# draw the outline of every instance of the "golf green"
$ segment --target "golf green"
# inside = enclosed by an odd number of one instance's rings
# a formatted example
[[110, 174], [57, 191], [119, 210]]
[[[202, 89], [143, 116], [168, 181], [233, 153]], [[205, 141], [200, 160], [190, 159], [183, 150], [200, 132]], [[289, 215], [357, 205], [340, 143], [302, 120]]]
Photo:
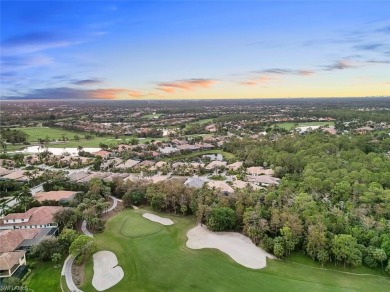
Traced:
[[161, 231], [161, 225], [150, 221], [142, 217], [140, 213], [135, 216], [129, 217], [124, 219], [121, 228], [121, 233], [125, 236], [129, 237], [133, 237], [144, 236], [154, 234], [160, 231]]
[[[194, 218], [176, 216], [162, 215], [174, 219], [175, 224], [168, 226], [163, 226], [145, 219], [140, 216], [148, 210], [126, 210], [109, 219], [104, 232], [95, 236], [99, 250], [107, 250], [115, 253], [124, 272], [124, 277], [118, 284], [106, 291], [257, 291], [387, 291], [390, 286], [390, 278], [376, 275], [357, 275], [358, 271], [348, 269], [344, 271], [329, 269], [323, 269], [318, 264], [306, 265], [288, 261], [274, 260], [267, 260], [267, 267], [259, 270], [254, 270], [241, 266], [224, 253], [214, 249], [193, 250], [186, 247], [186, 232], [195, 226]], [[93, 273], [93, 262], [90, 258], [85, 265], [85, 273], [84, 284], [80, 289], [86, 292], [95, 290], [91, 284]]]

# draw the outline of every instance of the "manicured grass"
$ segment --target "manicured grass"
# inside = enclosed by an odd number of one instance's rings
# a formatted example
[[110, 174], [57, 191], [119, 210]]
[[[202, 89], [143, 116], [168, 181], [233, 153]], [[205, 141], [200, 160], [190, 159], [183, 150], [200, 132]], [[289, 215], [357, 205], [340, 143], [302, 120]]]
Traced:
[[197, 124], [203, 124], [208, 123], [213, 121], [213, 119], [201, 119], [199, 120], [190, 122], [186, 125], [185, 129], [188, 129], [192, 126], [190, 125]]
[[28, 140], [30, 142], [37, 142], [39, 138], [44, 139], [47, 137], [51, 140], [56, 139], [54, 140], [61, 139], [63, 135], [69, 139], [70, 140], [74, 140], [74, 136], [77, 135], [81, 138], [84, 136], [84, 133], [70, 131], [61, 129], [45, 127], [29, 127], [25, 128], [15, 128], [16, 130], [20, 130], [28, 134], [29, 135]]
[[152, 222], [148, 221], [145, 222], [145, 218], [144, 218], [140, 216], [135, 216], [137, 217], [130, 218], [126, 218], [123, 223], [120, 230], [123, 236], [132, 237], [143, 236], [157, 233], [157, 232], [161, 231], [161, 228], [159, 224], [156, 224]]
[[37, 291], [35, 292], [43, 291], [61, 292], [60, 284], [60, 280], [61, 268], [54, 268], [54, 262], [37, 262], [35, 266], [32, 269], [32, 273], [28, 277], [25, 282], [25, 283], [31, 291]]
[[163, 159], [165, 161], [174, 161], [184, 159], [192, 158], [208, 154], [219, 154], [223, 155], [224, 159], [228, 160], [235, 159], [235, 158], [234, 154], [220, 150], [216, 149], [218, 150], [211, 150], [197, 151], [182, 155], [181, 155], [170, 157]]
[[[190, 217], [162, 216], [171, 218], [175, 224], [170, 226], [160, 226], [161, 231], [144, 236], [130, 237], [122, 235], [122, 226], [133, 223], [138, 226], [139, 230], [151, 223], [140, 216], [145, 210], [138, 210], [126, 210], [108, 220], [104, 233], [95, 235], [99, 250], [108, 250], [113, 252], [118, 256], [119, 265], [124, 269], [124, 278], [108, 291], [301, 291], [348, 291], [352, 290], [369, 291], [386, 291], [390, 284], [390, 278], [386, 277], [353, 275], [331, 270], [323, 270], [310, 266], [277, 260], [268, 260], [268, 266], [261, 270], [254, 270], [243, 267], [232, 260], [226, 255], [214, 249], [191, 250], [185, 246], [187, 231], [195, 225], [194, 221]], [[91, 258], [86, 265], [85, 282], [82, 288], [83, 291], [96, 291], [91, 284], [93, 273], [93, 262]]]
[[[330, 121], [329, 122], [325, 121], [326, 122], [310, 122], [298, 123], [298, 127], [309, 126], [323, 126], [327, 125], [332, 126], [334, 125], [334, 122]], [[276, 125], [287, 130], [291, 130], [294, 128], [295, 128], [296, 123], [286, 122], [282, 122], [284, 123], [279, 123], [272, 125], [274, 126]]]

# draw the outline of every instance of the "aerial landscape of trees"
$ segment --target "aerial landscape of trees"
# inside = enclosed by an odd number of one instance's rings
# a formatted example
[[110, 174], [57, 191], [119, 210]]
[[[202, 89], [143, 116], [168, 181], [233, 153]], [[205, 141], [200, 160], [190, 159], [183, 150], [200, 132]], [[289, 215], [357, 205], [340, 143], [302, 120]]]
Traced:
[[373, 143], [369, 136], [334, 136], [317, 131], [307, 135], [280, 136], [276, 142], [269, 139], [254, 140], [232, 139], [230, 143], [224, 144], [224, 149], [234, 154], [243, 160], [245, 164], [269, 165], [282, 180], [280, 186], [263, 190], [244, 189], [231, 196], [226, 196], [213, 189], [204, 188], [198, 189], [187, 188], [178, 182], [163, 182], [147, 186], [132, 182], [127, 182], [127, 186], [119, 180], [113, 182], [114, 195], [124, 198], [127, 206], [141, 204], [147, 202], [154, 209], [161, 212], [177, 213], [185, 215], [194, 214], [200, 222], [217, 231], [232, 230], [241, 231], [267, 250], [282, 258], [297, 250], [301, 251], [320, 263], [332, 262], [348, 266], [358, 266], [364, 264], [372, 267], [384, 266], [390, 256], [390, 237], [387, 224], [390, 217], [390, 162], [385, 154], [389, 149], [389, 138]]

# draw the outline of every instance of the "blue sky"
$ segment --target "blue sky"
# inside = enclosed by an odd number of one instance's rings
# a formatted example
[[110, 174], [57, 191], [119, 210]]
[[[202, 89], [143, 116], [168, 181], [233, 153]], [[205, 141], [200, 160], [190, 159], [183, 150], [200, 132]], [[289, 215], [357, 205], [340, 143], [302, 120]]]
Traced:
[[226, 98], [306, 97], [390, 95], [390, 1], [161, 1], [32, 1], [1, 1], [1, 99], [123, 99]]

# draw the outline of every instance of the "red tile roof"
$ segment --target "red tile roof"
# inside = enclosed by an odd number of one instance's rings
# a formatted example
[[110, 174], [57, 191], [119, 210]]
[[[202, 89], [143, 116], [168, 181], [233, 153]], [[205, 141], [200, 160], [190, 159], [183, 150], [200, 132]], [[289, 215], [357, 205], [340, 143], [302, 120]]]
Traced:
[[31, 229], [24, 229], [10, 230], [6, 230], [2, 232], [0, 232], [0, 253], [7, 252], [11, 252], [15, 250], [25, 239], [31, 239], [35, 237], [39, 232], [39, 230], [35, 228]]
[[18, 264], [19, 264], [19, 260], [24, 256], [25, 252], [26, 251], [17, 251], [15, 252], [10, 252], [4, 253], [0, 255], [0, 270], [9, 270], [14, 266]]
[[16, 223], [7, 224], [1, 223], [0, 226], [15, 226], [44, 225], [48, 224], [53, 223], [53, 218], [54, 214], [63, 209], [65, 207], [59, 206], [43, 206], [41, 207], [35, 207], [29, 210], [25, 213], [20, 213], [10, 214], [4, 217], [3, 220], [29, 218], [28, 222]]
[[52, 191], [48, 192], [39, 192], [34, 195], [35, 198], [40, 202], [41, 202], [45, 200], [53, 200], [57, 201], [64, 200], [69, 200], [73, 196], [78, 193], [74, 191]]

